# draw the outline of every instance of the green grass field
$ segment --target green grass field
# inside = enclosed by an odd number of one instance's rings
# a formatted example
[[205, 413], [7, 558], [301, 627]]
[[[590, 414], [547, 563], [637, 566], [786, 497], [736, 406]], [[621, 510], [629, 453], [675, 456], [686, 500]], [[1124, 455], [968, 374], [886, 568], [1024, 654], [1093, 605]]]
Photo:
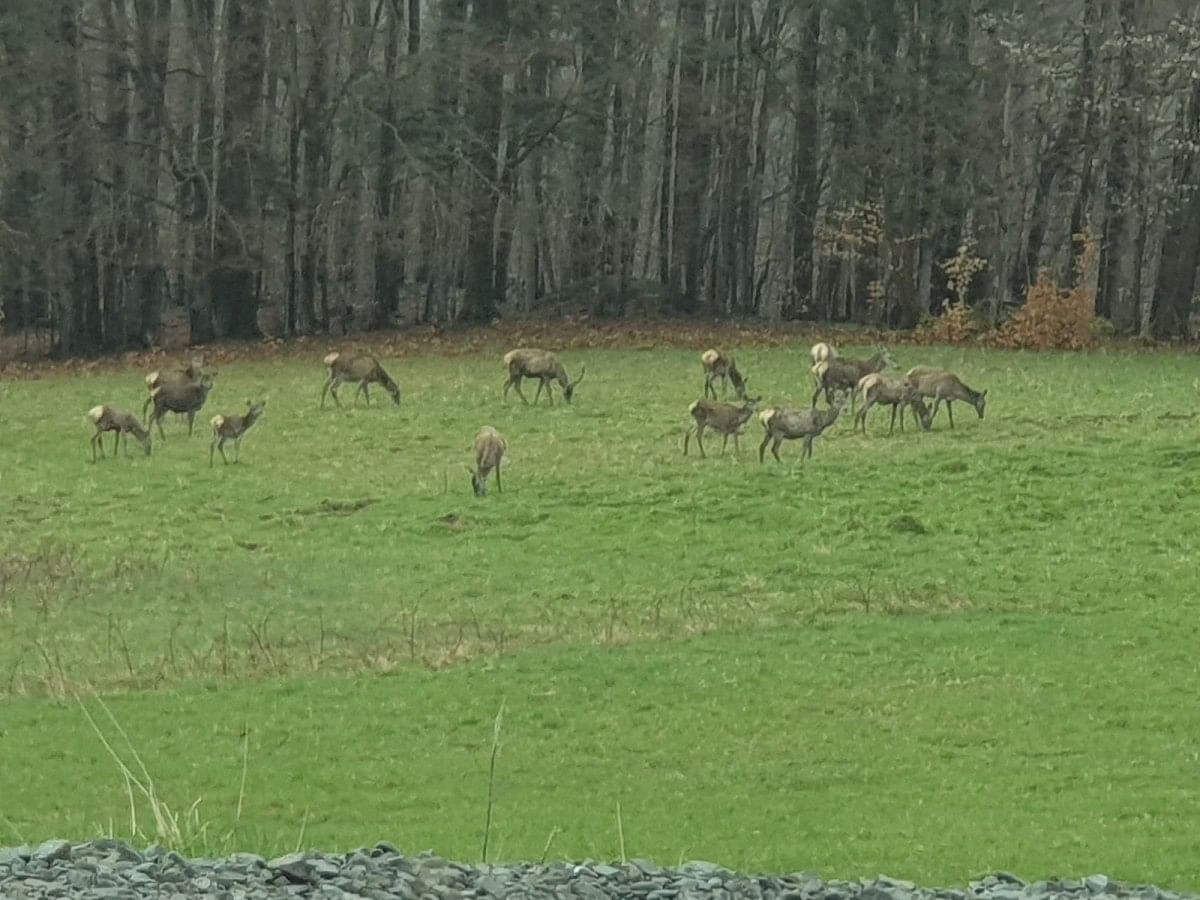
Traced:
[[[0, 384], [0, 844], [156, 829], [143, 800], [132, 823], [124, 778], [76, 698], [127, 760], [131, 754], [96, 699], [103, 696], [171, 810], [201, 803], [182, 830], [190, 852], [350, 848], [379, 840], [474, 860], [480, 855], [495, 719], [504, 704], [490, 857], [707, 859], [745, 870], [815, 870], [830, 878], [890, 874], [945, 885], [1002, 867], [1031, 878], [1096, 873], [1183, 888], [1200, 888], [1200, 674], [1198, 370], [1191, 356], [1163, 353], [1030, 354], [896, 347], [899, 364], [946, 364], [990, 394], [986, 419], [959, 405], [953, 432], [940, 413], [932, 432], [887, 435], [887, 412], [875, 412], [866, 438], [844, 417], [801, 466], [799, 442], [784, 444], [784, 464], [758, 463], [759, 423], [749, 423], [740, 454], [681, 455], [688, 404], [701, 395], [698, 350], [564, 352], [569, 372], [588, 366], [574, 405], [501, 404], [502, 345], [478, 355], [384, 359], [405, 394], [399, 410], [387, 402], [319, 411], [320, 362], [253, 361], [224, 365], [192, 439], [174, 418], [152, 455], [90, 462], [85, 411], [101, 401], [141, 410], [142, 370]], [[807, 344], [780, 350], [733, 349], [764, 404], [809, 402]], [[267, 416], [244, 440], [241, 465], [208, 467], [208, 419], [265, 395]], [[480, 424], [494, 424], [510, 441], [502, 492], [471, 496], [469, 443]]]

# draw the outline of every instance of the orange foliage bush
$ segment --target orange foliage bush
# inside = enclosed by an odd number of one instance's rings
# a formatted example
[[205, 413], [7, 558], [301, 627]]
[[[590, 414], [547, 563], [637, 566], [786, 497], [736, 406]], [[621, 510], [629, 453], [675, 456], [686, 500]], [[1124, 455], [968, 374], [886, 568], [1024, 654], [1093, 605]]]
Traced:
[[979, 324], [969, 306], [964, 301], [960, 300], [952, 304], [946, 301], [943, 314], [939, 317], [927, 320], [918, 325], [914, 332], [915, 342], [923, 344], [952, 344], [969, 343], [975, 341], [979, 335]]
[[988, 336], [987, 344], [1006, 349], [1083, 349], [1094, 344], [1097, 332], [1095, 318], [1095, 292], [1087, 284], [1087, 273], [1092, 271], [1098, 259], [1099, 243], [1089, 232], [1073, 236], [1083, 247], [1075, 262], [1073, 284], [1070, 288], [1060, 288], [1047, 271], [1042, 270], [1034, 284], [1028, 288], [1024, 304], [998, 329]]

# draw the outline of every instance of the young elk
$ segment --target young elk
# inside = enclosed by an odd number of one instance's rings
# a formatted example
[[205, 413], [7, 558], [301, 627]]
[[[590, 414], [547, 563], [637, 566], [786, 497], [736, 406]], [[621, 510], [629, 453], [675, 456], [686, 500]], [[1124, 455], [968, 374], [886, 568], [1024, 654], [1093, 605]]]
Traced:
[[726, 354], [714, 349], [710, 349], [701, 354], [701, 361], [705, 376], [704, 389], [705, 398], [717, 399], [717, 392], [713, 382], [720, 377], [724, 388], [726, 379], [733, 385], [736, 397], [744, 402], [747, 398], [745, 385], [747, 380], [738, 370], [733, 356]]
[[96, 461], [98, 447], [100, 457], [104, 456], [102, 436], [107, 432], [116, 432], [113, 453], [116, 457], [119, 444], [124, 443], [126, 456], [128, 454], [127, 435], [132, 433], [142, 446], [147, 457], [151, 452], [151, 439], [150, 434], [132, 413], [106, 405], [100, 405], [91, 409], [86, 416], [95, 427], [95, 432], [91, 439], [92, 461]]
[[691, 434], [695, 434], [701, 457], [706, 457], [701, 437], [708, 427], [723, 435], [722, 454], [725, 452], [729, 437], [734, 436], [735, 452], [739, 450], [738, 437], [746, 423], [754, 413], [761, 398], [748, 398], [741, 406], [705, 399], [696, 401], [689, 406], [689, 413], [695, 422], [685, 435], [684, 448], [684, 455], [687, 455]]
[[809, 409], [766, 409], [758, 416], [766, 432], [760, 447], [760, 463], [764, 461], [767, 445], [771, 443], [771, 452], [777, 461], [781, 461], [778, 450], [784, 440], [803, 439], [801, 460], [812, 455], [813, 441], [836, 422], [850, 395], [846, 392], [839, 392], [831, 406], [825, 410]]
[[381, 385], [391, 397], [395, 405], [399, 406], [401, 401], [400, 389], [397, 384], [383, 368], [375, 357], [367, 354], [344, 355], [338, 352], [331, 352], [324, 357], [323, 362], [328, 371], [328, 377], [323, 387], [320, 408], [324, 409], [326, 393], [332, 393], [336, 405], [340, 406], [337, 390], [340, 384], [347, 382], [358, 383], [354, 399], [361, 392], [369, 407], [368, 385], [373, 383]]
[[471, 471], [471, 482], [475, 497], [483, 497], [486, 493], [486, 483], [491, 472], [495, 470], [497, 489], [502, 492], [500, 471], [502, 458], [507, 449], [506, 439], [492, 426], [483, 426], [476, 436], [473, 445], [477, 467]]
[[817, 399], [824, 390], [827, 403], [832, 404], [834, 390], [842, 390], [850, 392], [850, 400], [851, 412], [854, 408], [854, 392], [858, 383], [865, 375], [880, 372], [897, 364], [885, 348], [879, 347], [877, 352], [867, 360], [841, 358], [829, 359], [815, 363], [811, 370], [818, 382], [812, 398], [812, 405], [815, 409]]
[[917, 394], [922, 397], [933, 397], [934, 403], [930, 418], [936, 416], [940, 403], [945, 402], [951, 428], [954, 428], [952, 408], [952, 401], [962, 401], [974, 407], [980, 419], [984, 418], [987, 390], [980, 392], [967, 387], [956, 374], [940, 370], [933, 370], [923, 373], [909, 374], [908, 379]]
[[193, 433], [195, 414], [202, 408], [214, 383], [213, 375], [205, 373], [196, 383], [178, 383], [168, 382], [160, 385], [153, 390], [151, 396], [153, 407], [150, 418], [151, 422], [157, 425], [161, 438], [165, 440], [165, 434], [162, 427], [162, 419], [168, 411], [187, 415], [189, 438]]
[[223, 447], [226, 441], [232, 439], [234, 443], [235, 455], [235, 463], [240, 462], [240, 443], [245, 434], [265, 412], [265, 400], [255, 404], [247, 399], [247, 412], [242, 415], [216, 415], [211, 419], [212, 433], [212, 441], [210, 445], [210, 467], [214, 466], [214, 450], [219, 451], [225, 463], [229, 462], [224, 452]]
[[[143, 405], [142, 418], [146, 423], [148, 411], [153, 402], [153, 393], [157, 388], [169, 384], [181, 385], [186, 384], [198, 383], [204, 373], [201, 368], [202, 362], [200, 358], [194, 358], [185, 366], [175, 369], [156, 370], [146, 375], [145, 380], [148, 391], [148, 395]], [[216, 373], [212, 371], [211, 376], [215, 377]]]
[[520, 388], [523, 378], [538, 378], [539, 384], [533, 403], [537, 403], [543, 388], [545, 388], [549, 401], [553, 404], [551, 384], [557, 381], [562, 388], [564, 400], [571, 402], [575, 389], [585, 376], [585, 367], [581, 367], [579, 378], [572, 382], [568, 377], [563, 366], [554, 353], [536, 348], [519, 348], [509, 351], [502, 359], [509, 373], [503, 389], [503, 397], [506, 401], [509, 388], [515, 388], [524, 403], [528, 403]]
[[918, 393], [914, 385], [905, 378], [888, 377], [878, 373], [872, 373], [863, 377], [858, 384], [857, 391], [865, 401], [855, 418], [854, 423], [856, 431], [861, 426], [862, 432], [866, 433], [866, 415], [872, 406], [879, 404], [891, 406], [891, 420], [889, 428], [889, 435], [894, 432], [897, 415], [899, 411], [900, 428], [903, 433], [904, 407], [909, 406], [918, 420], [923, 430], [928, 431], [931, 426], [932, 416], [930, 410]]

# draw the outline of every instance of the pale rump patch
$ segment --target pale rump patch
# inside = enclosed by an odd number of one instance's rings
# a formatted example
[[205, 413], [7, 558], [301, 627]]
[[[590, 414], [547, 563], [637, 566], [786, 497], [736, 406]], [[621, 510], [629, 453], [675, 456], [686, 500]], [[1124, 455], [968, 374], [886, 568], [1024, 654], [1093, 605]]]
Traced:
[[878, 373], [869, 373], [859, 380], [856, 389], [859, 393], [864, 394], [872, 387], [883, 380], [883, 376]]
[[91, 409], [87, 414], [88, 419], [94, 423], [98, 423], [104, 415], [105, 410], [105, 406], [100, 405]]
[[337, 361], [340, 356], [340, 352], [330, 352], [324, 357], [323, 362], [325, 366], [332, 366]]
[[706, 367], [712, 367], [720, 358], [720, 353], [714, 349], [710, 349], [701, 354], [701, 358], [702, 364]]
[[510, 366], [517, 355], [519, 351], [517, 350], [512, 350], [504, 355], [503, 360], [505, 366]]
[[225, 417], [219, 414], [212, 417], [211, 424], [214, 430], [220, 430], [225, 422]]
[[810, 353], [814, 363], [837, 358], [838, 354], [834, 347], [824, 342], [818, 342], [812, 346]]
[[776, 408], [769, 408], [759, 412], [759, 418], [760, 422], [764, 428], [768, 428], [770, 419], [776, 412]]
[[689, 405], [688, 409], [689, 413], [694, 415], [695, 411], [700, 404], [700, 401], [695, 401]]
[[152, 372], [146, 376], [145, 381], [148, 387], [153, 387], [155, 383], [159, 380], [160, 372], [156, 370], [157, 371]]

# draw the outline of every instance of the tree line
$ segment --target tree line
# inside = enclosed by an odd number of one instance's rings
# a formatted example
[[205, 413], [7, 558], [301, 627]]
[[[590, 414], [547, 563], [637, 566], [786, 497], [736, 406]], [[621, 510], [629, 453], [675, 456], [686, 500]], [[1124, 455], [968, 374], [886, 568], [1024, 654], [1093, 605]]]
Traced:
[[0, 316], [6, 329], [48, 324], [61, 353], [83, 353], [153, 344], [169, 309], [185, 309], [192, 342], [258, 335], [265, 314], [287, 335], [407, 322], [490, 321], [499, 316], [581, 307], [600, 317], [669, 308], [685, 314], [859, 322], [906, 329], [958, 299], [991, 325], [1012, 313], [1043, 269], [1067, 281], [1086, 233], [1100, 248], [1089, 274], [1097, 312], [1121, 332], [1151, 337], [1191, 336], [1200, 308], [1200, 7], [1189, 0], [1059, 0], [1051, 4], [963, 0], [62, 0], [6, 0], [0, 16]]

